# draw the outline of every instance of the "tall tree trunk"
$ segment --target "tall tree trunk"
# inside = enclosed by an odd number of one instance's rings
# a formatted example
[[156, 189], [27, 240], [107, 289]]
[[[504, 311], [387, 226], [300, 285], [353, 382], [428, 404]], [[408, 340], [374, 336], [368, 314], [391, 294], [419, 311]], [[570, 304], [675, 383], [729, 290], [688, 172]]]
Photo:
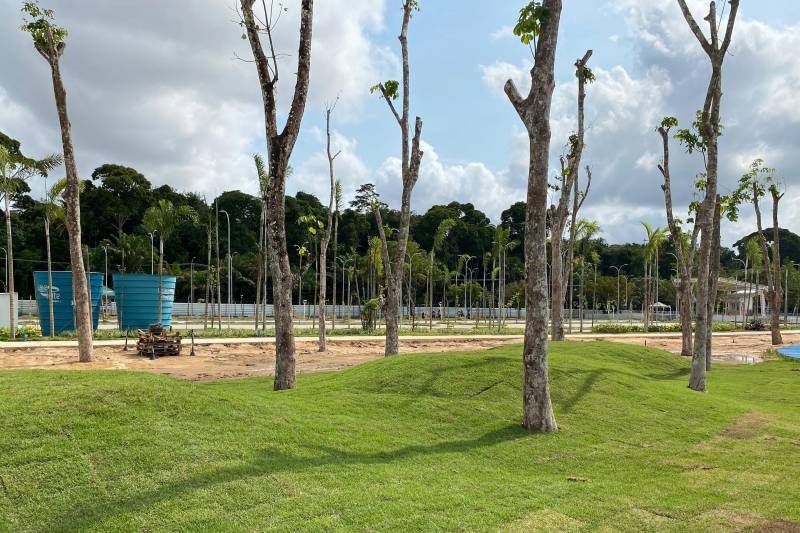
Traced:
[[298, 135], [307, 99], [311, 57], [313, 10], [313, 0], [302, 0], [301, 6], [298, 63], [293, 97], [283, 130], [279, 134], [277, 123], [277, 106], [275, 96], [278, 73], [278, 64], [276, 52], [272, 46], [271, 20], [264, 30], [269, 35], [271, 66], [260, 39], [260, 29], [253, 12], [254, 0], [240, 0], [245, 27], [257, 70], [264, 108], [266, 137], [269, 160], [269, 180], [266, 197], [268, 246], [272, 273], [275, 311], [276, 360], [274, 390], [292, 389], [296, 386], [295, 367], [295, 350], [291, 296], [293, 276], [290, 269], [285, 230], [285, 196], [287, 169], [290, 157]]
[[163, 239], [159, 231], [159, 279], [158, 302], [158, 324], [163, 326], [163, 267], [164, 255]]
[[[327, 253], [333, 229], [335, 191], [334, 160], [341, 152], [333, 153], [331, 147], [331, 115], [335, 104], [326, 108], [326, 151], [329, 167], [330, 192], [329, 199], [327, 222], [320, 246], [318, 274], [319, 280], [319, 318], [318, 351], [323, 352], [327, 351], [326, 342], [326, 306], [327, 284]], [[334, 312], [335, 316], [335, 279], [334, 281]]]
[[718, 19], [715, 2], [711, 2], [709, 15], [705, 18], [710, 27], [711, 41], [707, 39], [698, 25], [685, 0], [678, 0], [679, 6], [689, 27], [709, 58], [712, 70], [701, 115], [700, 126], [703, 138], [707, 146], [706, 163], [705, 197], [702, 203], [697, 218], [701, 236], [699, 266], [697, 273], [698, 280], [696, 314], [696, 334], [689, 387], [696, 391], [706, 391], [706, 366], [711, 357], [710, 342], [713, 314], [709, 314], [709, 298], [715, 298], [711, 293], [713, 283], [710, 277], [713, 273], [711, 254], [719, 237], [715, 231], [714, 214], [717, 200], [718, 166], [718, 144], [722, 91], [722, 66], [731, 41], [739, 6], [739, 0], [731, 0], [726, 31], [721, 43], [719, 37]]
[[87, 278], [81, 243], [80, 200], [80, 185], [71, 136], [71, 127], [67, 110], [67, 97], [60, 71], [60, 58], [65, 48], [65, 43], [54, 44], [52, 33], [48, 28], [47, 36], [48, 44], [47, 48], [37, 46], [37, 50], [47, 59], [51, 69], [53, 88], [60, 126], [67, 184], [64, 193], [65, 214], [72, 272], [73, 293], [78, 340], [80, 362], [91, 362], [93, 358], [93, 328]]
[[422, 119], [416, 116], [412, 138], [410, 128], [410, 73], [408, 43], [408, 28], [412, 13], [417, 6], [415, 0], [403, 0], [403, 18], [399, 39], [401, 47], [402, 67], [402, 109], [399, 113], [393, 103], [393, 94], [389, 93], [383, 84], [378, 85], [381, 94], [389, 107], [401, 130], [401, 173], [403, 185], [401, 198], [400, 221], [394, 257], [390, 259], [387, 240], [381, 220], [379, 204], [376, 202], [373, 210], [377, 219], [381, 238], [387, 294], [384, 310], [386, 329], [385, 356], [390, 356], [399, 353], [399, 335], [400, 296], [402, 292], [403, 267], [409, 234], [411, 213], [411, 193], [418, 179], [423, 152], [420, 147], [422, 124]]
[[254, 314], [255, 320], [255, 329], [258, 330], [260, 321], [259, 308], [262, 296], [262, 288], [263, 276], [265, 276], [264, 267], [264, 257], [265, 253], [264, 248], [264, 238], [265, 240], [264, 229], [265, 205], [262, 199], [261, 206], [261, 210], [259, 224], [258, 264], [257, 271], [255, 306], [255, 310]]
[[720, 265], [720, 247], [721, 200], [718, 194], [714, 209], [713, 228], [713, 238], [709, 269], [710, 274], [709, 279], [709, 288], [708, 315], [710, 318], [706, 325], [707, 330], [706, 335], [706, 371], [711, 370], [712, 366], [712, 352], [713, 318], [716, 306], [716, 300], [718, 289]]
[[13, 341], [16, 337], [17, 316], [16, 303], [14, 296], [15, 289], [14, 278], [12, 228], [9, 195], [9, 190], [4, 193], [6, 233], [7, 245], [7, 263], [6, 267], [7, 273], [9, 301], [9, 338]]
[[[337, 263], [338, 247], [338, 232], [339, 214], [337, 209], [334, 218], [333, 250], [333, 263], [332, 292], [332, 298], [333, 310], [331, 327], [333, 331], [336, 325], [337, 295], [337, 273], [338, 267]], [[344, 287], [342, 293], [342, 298], [344, 298]], [[342, 278], [344, 281], [344, 272], [342, 272]]]
[[[204, 329], [208, 327], [209, 307], [210, 297], [213, 291], [212, 284], [212, 246], [211, 239], [212, 237], [210, 223], [207, 229], [207, 266], [206, 275], [205, 292], [204, 315]], [[212, 321], [211, 326], [213, 330], [213, 304], [211, 308], [212, 314]]]
[[535, 62], [531, 72], [531, 89], [529, 95], [523, 99], [512, 80], [506, 82], [505, 91], [525, 126], [529, 137], [529, 170], [526, 208], [525, 255], [526, 283], [526, 324], [523, 354], [523, 426], [530, 431], [552, 432], [557, 430], [549, 391], [547, 329], [548, 324], [546, 268], [546, 231], [549, 151], [551, 135], [550, 124], [550, 112], [554, 87], [554, 66], [562, 4], [561, 0], [544, 0], [543, 6], [548, 15], [541, 24], [541, 31], [535, 54]]
[[778, 222], [778, 210], [779, 202], [783, 195], [779, 193], [774, 186], [769, 189], [773, 200], [772, 215], [773, 226], [772, 245], [768, 245], [763, 229], [759, 198], [759, 184], [754, 181], [752, 185], [753, 202], [756, 215], [758, 239], [764, 255], [765, 267], [767, 274], [767, 297], [770, 308], [770, 319], [771, 339], [772, 345], [779, 345], [783, 343], [780, 327], [781, 285], [781, 273], [780, 238]]
[[50, 232], [50, 224], [49, 217], [46, 215], [45, 220], [46, 248], [48, 275], [48, 302], [49, 324], [49, 335], [52, 339], [55, 335], [54, 314], [53, 292], [52, 269], [51, 247]]

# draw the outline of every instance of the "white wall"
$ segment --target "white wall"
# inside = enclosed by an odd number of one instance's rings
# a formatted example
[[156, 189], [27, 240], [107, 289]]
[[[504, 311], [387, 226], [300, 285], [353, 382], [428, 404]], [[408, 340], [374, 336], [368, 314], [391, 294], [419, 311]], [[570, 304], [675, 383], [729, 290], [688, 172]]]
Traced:
[[[0, 293], [0, 328], [9, 328], [10, 322], [9, 293]], [[15, 329], [18, 323], [19, 310], [19, 306], [15, 304], [14, 322]], [[14, 302], [18, 305], [18, 293], [14, 293]]]

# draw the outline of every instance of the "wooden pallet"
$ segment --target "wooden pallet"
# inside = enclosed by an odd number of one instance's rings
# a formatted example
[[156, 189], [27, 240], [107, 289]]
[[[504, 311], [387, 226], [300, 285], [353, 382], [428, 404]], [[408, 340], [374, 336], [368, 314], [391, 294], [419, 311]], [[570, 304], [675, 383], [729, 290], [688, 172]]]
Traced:
[[164, 356], [179, 356], [181, 352], [181, 336], [179, 332], [174, 332], [164, 331], [157, 329], [151, 328], [147, 331], [137, 330], [138, 339], [137, 346], [138, 355], [146, 356], [152, 359]]

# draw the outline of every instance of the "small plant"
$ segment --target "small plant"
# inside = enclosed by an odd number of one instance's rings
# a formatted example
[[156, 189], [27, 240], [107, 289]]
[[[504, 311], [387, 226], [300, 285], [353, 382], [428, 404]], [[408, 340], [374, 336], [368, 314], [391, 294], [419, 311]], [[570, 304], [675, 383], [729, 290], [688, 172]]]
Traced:
[[361, 314], [362, 329], [365, 331], [372, 332], [376, 330], [376, 326], [379, 303], [378, 299], [373, 298], [365, 302], [362, 309]]
[[747, 322], [744, 326], [745, 330], [752, 331], [764, 331], [766, 328], [764, 322], [760, 318], [756, 317]]

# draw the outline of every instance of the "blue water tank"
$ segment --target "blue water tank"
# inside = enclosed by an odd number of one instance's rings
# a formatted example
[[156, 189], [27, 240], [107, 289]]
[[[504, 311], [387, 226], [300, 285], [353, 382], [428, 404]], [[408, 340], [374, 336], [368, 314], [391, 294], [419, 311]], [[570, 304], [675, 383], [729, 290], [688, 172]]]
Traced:
[[[72, 278], [72, 271], [52, 271], [53, 312], [54, 330], [55, 334], [76, 330]], [[34, 277], [39, 318], [42, 334], [46, 336], [50, 333], [49, 294], [48, 285], [48, 271], [35, 271]], [[101, 293], [104, 280], [104, 273], [92, 272], [87, 275], [90, 290], [93, 326], [94, 331], [98, 328], [100, 311]]]
[[116, 304], [119, 323], [122, 330], [139, 329], [145, 329], [150, 325], [159, 323], [165, 327], [171, 326], [176, 277], [171, 275], [164, 275], [162, 279], [163, 286], [162, 295], [162, 308], [160, 320], [158, 314], [159, 276], [146, 274], [114, 274], [113, 278]]

